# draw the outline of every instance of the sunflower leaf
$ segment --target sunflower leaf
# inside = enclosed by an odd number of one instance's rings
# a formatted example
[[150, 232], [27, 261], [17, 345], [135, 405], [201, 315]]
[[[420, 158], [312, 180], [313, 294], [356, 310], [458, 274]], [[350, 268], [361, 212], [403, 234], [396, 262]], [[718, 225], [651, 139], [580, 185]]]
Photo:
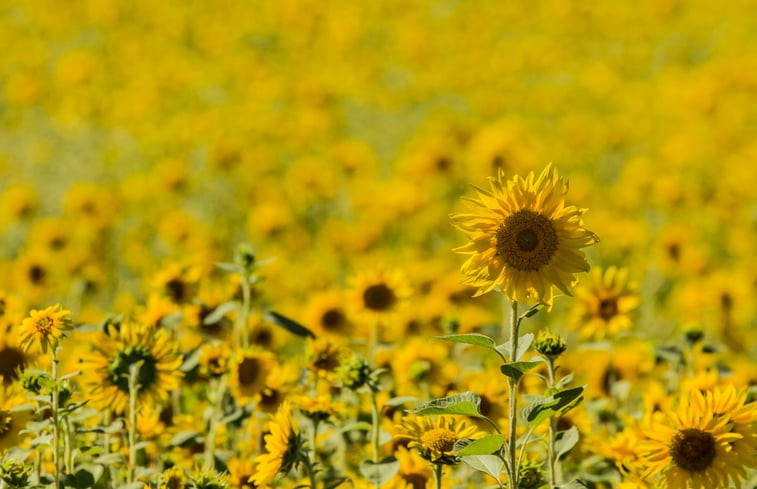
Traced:
[[481, 400], [479, 396], [472, 392], [466, 392], [456, 395], [435, 399], [408, 411], [414, 414], [428, 415], [451, 414], [466, 415], [476, 417], [481, 417], [480, 409]]
[[[563, 410], [564, 412], [581, 400], [585, 386], [573, 388], [561, 391], [542, 400], [527, 406], [522, 412], [523, 417], [527, 420], [530, 426], [535, 427], [545, 420]], [[567, 407], [568, 409], [562, 409]]]
[[505, 436], [501, 434], [490, 434], [478, 439], [474, 440], [462, 448], [456, 443], [455, 448], [455, 455], [462, 457], [464, 456], [483, 455], [491, 455], [501, 449], [505, 441]]
[[559, 460], [562, 456], [566, 454], [575, 446], [579, 439], [579, 433], [576, 427], [574, 426], [567, 430], [558, 432], [555, 438], [555, 460]]
[[[517, 351], [517, 358], [511, 361], [519, 361], [526, 353], [530, 347], [533, 341], [534, 337], [533, 333], [528, 333], [518, 338]], [[502, 344], [496, 346], [496, 350], [505, 357], [509, 358], [511, 349], [509, 340]]]
[[490, 455], [473, 455], [460, 457], [460, 460], [465, 464], [477, 471], [487, 474], [497, 480], [499, 480], [499, 476], [504, 466], [504, 462], [502, 458], [496, 455]]
[[436, 338], [451, 342], [468, 344], [480, 346], [496, 351], [496, 343], [492, 338], [486, 335], [477, 333], [470, 333], [468, 334], [437, 336]]
[[505, 364], [500, 367], [501, 372], [506, 376], [513, 379], [517, 382], [527, 371], [543, 363], [542, 361], [532, 361], [530, 362], [514, 362]]
[[360, 465], [360, 472], [370, 482], [377, 486], [383, 485], [387, 482], [396, 474], [399, 469], [400, 463], [393, 457], [388, 457], [379, 462], [375, 462], [368, 460], [363, 461]]
[[226, 314], [230, 312], [235, 310], [238, 306], [238, 301], [227, 301], [229, 302], [222, 303], [206, 316], [203, 320], [203, 325], [212, 325], [217, 323], [223, 319]]
[[266, 319], [276, 325], [300, 337], [308, 337], [315, 338], [315, 334], [304, 326], [289, 318], [274, 311], [268, 311], [265, 316]]

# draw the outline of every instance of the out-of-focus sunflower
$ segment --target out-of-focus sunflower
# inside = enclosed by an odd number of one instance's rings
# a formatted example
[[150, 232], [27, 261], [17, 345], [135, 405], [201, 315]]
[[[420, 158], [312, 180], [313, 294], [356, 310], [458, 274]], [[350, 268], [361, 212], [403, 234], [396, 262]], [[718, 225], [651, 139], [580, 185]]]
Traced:
[[451, 416], [439, 416], [434, 419], [427, 416], [406, 416], [396, 428], [395, 438], [409, 440], [408, 448], [417, 450], [421, 457], [432, 463], [445, 464], [450, 465], [455, 464], [460, 460], [454, 454], [454, 445], [458, 440], [468, 438], [474, 439], [483, 436], [483, 432], [478, 431], [474, 425], [467, 425], [465, 421]]
[[48, 346], [55, 348], [58, 342], [65, 334], [65, 332], [72, 329], [72, 324], [70, 316], [71, 312], [62, 308], [59, 304], [40, 310], [32, 310], [29, 316], [23, 320], [18, 330], [20, 341], [20, 345], [23, 350], [29, 351], [32, 346], [36, 345], [40, 347], [44, 354], [47, 352]]
[[363, 271], [351, 279], [351, 302], [357, 314], [369, 321], [376, 322], [385, 322], [397, 313], [411, 293], [411, 289], [404, 274], [399, 270], [374, 269]]
[[15, 383], [5, 385], [0, 377], [0, 455], [10, 448], [20, 446], [25, 436], [19, 433], [26, 428], [26, 424], [34, 419], [34, 414], [29, 410], [23, 410], [13, 409], [28, 403], [23, 390], [19, 384]]
[[233, 489], [253, 489], [256, 487], [250, 480], [255, 473], [255, 466], [251, 459], [244, 457], [240, 457], [234, 456], [226, 464], [230, 474], [230, 484]]
[[143, 362], [138, 374], [138, 398], [142, 406], [151, 406], [167, 399], [169, 392], [178, 388], [183, 374], [178, 368], [182, 362], [182, 357], [177, 351], [177, 346], [173, 338], [166, 330], [154, 328], [146, 324], [126, 322], [117, 327], [113, 325], [109, 326], [106, 333], [100, 333], [92, 343], [94, 352], [83, 355], [81, 369], [83, 373], [82, 382], [89, 389], [93, 405], [100, 408], [109, 408], [118, 413], [123, 413], [127, 407], [129, 391], [128, 380], [131, 365], [139, 361]]
[[24, 367], [34, 360], [35, 355], [31, 353], [27, 353], [20, 345], [20, 337], [17, 325], [23, 320], [23, 313], [19, 310], [10, 310], [15, 307], [15, 300], [10, 296], [0, 293], [0, 326], [0, 377], [3, 377], [5, 383], [7, 384], [17, 378], [18, 370]]
[[281, 404], [300, 388], [297, 382], [300, 375], [298, 367], [290, 363], [286, 363], [282, 365], [276, 365], [267, 376], [265, 385], [256, 408], [266, 413], [273, 414]]
[[399, 463], [400, 467], [397, 473], [389, 483], [389, 487], [400, 489], [432, 489], [435, 483], [433, 471], [425, 461], [417, 454], [400, 445], [394, 453], [394, 455]]
[[308, 368], [313, 376], [318, 379], [324, 379], [330, 381], [336, 381], [337, 370], [343, 359], [348, 356], [349, 351], [343, 343], [335, 339], [323, 338], [316, 338], [314, 339], [309, 339], [306, 357]]
[[499, 286], [509, 298], [520, 302], [539, 301], [551, 307], [553, 295], [553, 285], [566, 294], [571, 295], [571, 287], [576, 281], [575, 274], [590, 270], [582, 248], [599, 242], [597, 236], [584, 228], [581, 216], [586, 211], [573, 206], [564, 206], [568, 185], [549, 164], [535, 181], [533, 171], [525, 179], [518, 176], [506, 181], [502, 170], [496, 179], [490, 178], [490, 192], [477, 187], [478, 199], [469, 199], [476, 212], [468, 214], [453, 214], [451, 218], [455, 227], [467, 234], [471, 242], [454, 250], [471, 256], [463, 265], [464, 283], [478, 288], [477, 296], [488, 292]]
[[177, 466], [174, 466], [164, 471], [161, 475], [159, 489], [183, 489], [187, 480], [183, 469]]
[[345, 410], [344, 404], [338, 401], [333, 400], [330, 396], [326, 395], [306, 396], [302, 395], [294, 398], [292, 402], [295, 408], [311, 420], [322, 421], [332, 418], [337, 418], [343, 414]]
[[206, 378], [216, 378], [221, 376], [227, 372], [229, 368], [229, 363], [230, 355], [228, 347], [219, 342], [205, 343], [200, 349], [199, 374]]
[[266, 485], [272, 481], [277, 474], [282, 473], [286, 474], [298, 460], [302, 443], [297, 429], [293, 422], [289, 403], [285, 401], [280, 407], [269, 423], [268, 428], [269, 433], [264, 437], [266, 453], [262, 454], [255, 458], [256, 473], [248, 479], [258, 487]]
[[267, 377], [277, 364], [276, 357], [272, 352], [266, 351], [238, 350], [230, 368], [229, 385], [231, 391], [238, 403], [245, 404], [258, 401], [265, 387]]
[[317, 337], [324, 336], [336, 336], [342, 338], [349, 337], [352, 333], [355, 325], [349, 316], [345, 303], [344, 295], [337, 291], [330, 291], [312, 295], [306, 307], [305, 320], [305, 324], [313, 330]]
[[639, 297], [636, 291], [636, 284], [629, 280], [627, 269], [612, 266], [606, 269], [595, 269], [590, 272], [588, 280], [575, 288], [576, 301], [574, 301], [572, 327], [580, 331], [581, 339], [600, 340], [606, 337], [612, 337], [631, 328], [632, 324], [631, 312], [639, 305]]
[[[757, 466], [755, 455], [755, 445], [746, 440], [757, 436], [757, 410], [752, 406], [745, 407], [741, 402], [746, 399], [729, 390], [703, 393], [697, 390], [685, 396], [677, 411], [669, 413], [667, 423], [654, 423], [644, 431], [645, 439], [638, 444], [639, 453], [644, 469], [643, 476], [648, 479], [658, 479], [659, 486], [669, 489], [706, 489], [718, 487], [727, 487], [732, 483], [738, 486], [740, 480], [746, 477], [746, 468]], [[735, 429], [734, 419], [740, 419], [739, 429]]]

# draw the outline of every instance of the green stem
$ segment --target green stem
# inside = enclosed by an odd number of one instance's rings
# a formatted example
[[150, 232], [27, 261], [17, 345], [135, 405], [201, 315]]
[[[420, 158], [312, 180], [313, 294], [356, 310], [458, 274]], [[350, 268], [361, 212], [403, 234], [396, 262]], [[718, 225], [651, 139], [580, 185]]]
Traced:
[[371, 434], [373, 451], [373, 462], [378, 463], [379, 461], [379, 413], [376, 396], [376, 392], [374, 389], [370, 389], [371, 395], [372, 419], [372, 430]]
[[[519, 469], [516, 457], [517, 423], [517, 383], [514, 378], [508, 377], [510, 394], [509, 411], [509, 441], [508, 445], [511, 474], [510, 489], [518, 489], [518, 481]], [[519, 321], [518, 316], [518, 302], [512, 299], [511, 304], [510, 329], [510, 361], [513, 362], [517, 361], [518, 334]]]
[[[103, 433], [103, 455], [108, 455], [110, 451], [110, 435], [108, 431]], [[103, 422], [103, 426], [110, 428], [111, 420], [111, 413], [110, 409], [105, 409], [102, 416]], [[107, 479], [109, 482], [111, 474], [110, 470], [110, 464], [105, 464], [105, 470]]]
[[248, 331], [248, 320], [250, 308], [250, 301], [251, 289], [249, 276], [246, 273], [242, 275], [242, 293], [243, 297], [240, 324], [240, 332], [242, 336], [242, 346], [246, 349], [249, 345], [249, 339], [250, 335]]
[[215, 466], [215, 452], [216, 438], [219, 422], [223, 415], [222, 403], [224, 394], [226, 389], [226, 375], [224, 375], [211, 384], [210, 401], [212, 404], [212, 410], [207, 437], [205, 443], [205, 459], [206, 469], [213, 470]]
[[[557, 416], [551, 416], [549, 420], [548, 457], [549, 476], [550, 488], [555, 487], [558, 483], [559, 479], [558, 475], [559, 463], [555, 456], [555, 439], [557, 432]], [[552, 388], [555, 386], [556, 374], [556, 368], [554, 362], [554, 358], [547, 356], [548, 375], [549, 381], [549, 387]]]
[[313, 463], [304, 451], [300, 456], [308, 474], [311, 489], [317, 489], [317, 480], [315, 471], [313, 465]]
[[441, 489], [442, 485], [443, 469], [443, 465], [439, 463], [435, 463], [437, 464], [434, 464], [434, 474], [436, 485], [436, 489]]
[[312, 421], [312, 430], [310, 443], [310, 447], [312, 455], [312, 461], [317, 463], [317, 452], [316, 448], [317, 434], [319, 424], [318, 420], [314, 418]]
[[64, 459], [65, 471], [70, 474], [74, 472], [73, 469], [73, 434], [69, 418], [65, 417], [63, 421], [64, 427]]
[[59, 454], [60, 450], [59, 443], [59, 391], [58, 368], [57, 345], [51, 345], [53, 386], [52, 399], [53, 433], [53, 456], [55, 489], [60, 488], [60, 471]]
[[137, 431], [136, 427], [137, 423], [137, 399], [139, 386], [138, 381], [140, 369], [142, 365], [142, 360], [130, 365], [128, 382], [129, 390], [129, 428], [128, 432], [129, 452], [129, 465], [127, 475], [127, 482], [130, 484], [134, 482], [137, 460], [137, 450], [136, 446], [137, 442]]

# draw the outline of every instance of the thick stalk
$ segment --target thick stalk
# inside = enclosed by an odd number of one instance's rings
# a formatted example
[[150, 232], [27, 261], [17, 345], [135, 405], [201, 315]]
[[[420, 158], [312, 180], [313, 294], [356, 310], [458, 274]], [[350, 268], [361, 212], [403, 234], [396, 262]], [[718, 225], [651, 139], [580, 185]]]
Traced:
[[58, 489], [60, 486], [60, 466], [59, 455], [60, 451], [59, 442], [60, 435], [59, 430], [59, 391], [58, 368], [57, 345], [51, 345], [52, 365], [52, 376], [53, 380], [52, 405], [53, 429], [53, 455], [55, 488]]
[[134, 482], [137, 460], [137, 456], [136, 439], [137, 435], [136, 431], [137, 419], [137, 399], [139, 386], [138, 384], [139, 372], [142, 365], [142, 360], [131, 365], [129, 369], [129, 377], [128, 381], [129, 389], [129, 427], [128, 431], [129, 453], [129, 465], [127, 475], [127, 482], [130, 484]]
[[73, 434], [69, 417], [65, 417], [63, 421], [64, 431], [64, 464], [66, 473], [73, 474]]
[[373, 453], [373, 462], [378, 463], [379, 461], [379, 414], [376, 396], [376, 392], [373, 388], [371, 390], [372, 422], [372, 429], [371, 433]]
[[[511, 473], [510, 489], [518, 489], [518, 480], [519, 470], [516, 458], [517, 420], [517, 383], [514, 378], [509, 377], [509, 390], [510, 394], [509, 407], [509, 442], [508, 444]], [[513, 362], [517, 361], [518, 333], [519, 320], [518, 319], [518, 302], [512, 299], [511, 304], [510, 331], [510, 361]]]
[[[549, 420], [548, 449], [548, 466], [550, 489], [555, 487], [557, 484], [556, 469], [555, 467], [557, 462], [555, 459], [555, 439], [557, 428], [557, 416], [551, 416]], [[547, 355], [547, 360], [549, 383], [550, 388], [554, 387], [555, 383], [555, 370], [554, 359]]]
[[443, 467], [443, 465], [439, 463], [435, 463], [437, 464], [434, 464], [434, 474], [436, 485], [436, 489], [441, 489], [442, 485]]

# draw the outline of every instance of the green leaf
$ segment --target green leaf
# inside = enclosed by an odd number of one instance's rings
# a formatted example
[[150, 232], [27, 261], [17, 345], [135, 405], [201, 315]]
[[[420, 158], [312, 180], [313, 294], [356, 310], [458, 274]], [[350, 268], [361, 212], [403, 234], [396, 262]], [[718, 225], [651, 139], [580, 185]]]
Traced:
[[73, 474], [67, 474], [63, 481], [64, 486], [73, 487], [77, 489], [85, 489], [93, 486], [95, 482], [95, 479], [92, 473], [85, 469], [79, 469]]
[[370, 431], [372, 428], [371, 424], [367, 422], [354, 422], [356, 423], [351, 423], [343, 427], [339, 430], [340, 432], [359, 431]]
[[44, 435], [36, 437], [29, 441], [29, 443], [31, 447], [35, 447], [40, 445], [49, 444], [52, 442], [53, 435], [51, 434], [47, 434], [49, 435]]
[[237, 273], [241, 274], [245, 272], [244, 267], [235, 263], [225, 262], [219, 262], [214, 264], [215, 266], [225, 271], [233, 273]]
[[477, 471], [487, 474], [497, 480], [499, 480], [499, 476], [504, 466], [504, 462], [502, 458], [496, 455], [473, 455], [471, 456], [466, 456], [460, 457], [462, 462]]
[[574, 426], [567, 430], [558, 432], [555, 438], [555, 459], [559, 461], [561, 457], [566, 454], [575, 446], [579, 439], [579, 433], [576, 427]]
[[63, 376], [58, 379], [60, 380], [66, 380], [74, 377], [82, 373], [78, 370], [73, 372], [72, 372]]
[[585, 482], [576, 479], [564, 484], [561, 484], [555, 487], [558, 489], [586, 489], [590, 487]]
[[544, 304], [538, 303], [533, 306], [532, 306], [523, 314], [519, 317], [519, 321], [524, 319], [529, 318], [535, 315], [540, 311], [546, 307]]
[[477, 333], [471, 333], [467, 334], [438, 336], [436, 338], [452, 342], [468, 344], [480, 346], [496, 351], [495, 348], [496, 344], [494, 340], [489, 336]]
[[[518, 338], [517, 351], [517, 358], [510, 361], [518, 361], [526, 354], [532, 343], [534, 338], [534, 334], [528, 333]], [[510, 340], [500, 345], [496, 346], [496, 350], [504, 356], [508, 358], [510, 357]]]
[[385, 407], [394, 407], [402, 405], [407, 403], [420, 401], [417, 397], [411, 396], [399, 396], [390, 399], [382, 405]]
[[174, 446], [180, 446], [184, 444], [190, 440], [196, 437], [201, 433], [195, 430], [187, 430], [176, 434], [169, 442], [169, 445]]
[[573, 372], [570, 373], [563, 377], [557, 382], [556, 387], [559, 389], [563, 388], [570, 384], [573, 380], [574, 376]]
[[212, 325], [217, 323], [222, 320], [225, 315], [230, 312], [234, 311], [238, 306], [238, 302], [234, 301], [228, 301], [218, 306], [203, 319], [203, 325]]
[[465, 392], [457, 395], [434, 399], [409, 411], [410, 413], [426, 415], [449, 414], [455, 414], [472, 416], [477, 417], [481, 416], [479, 409], [481, 401], [480, 397], [472, 392]]
[[368, 481], [375, 485], [379, 486], [384, 484], [390, 480], [395, 475], [399, 469], [400, 463], [393, 457], [388, 457], [377, 463], [369, 460], [363, 461], [360, 465], [360, 472]]
[[505, 364], [500, 367], [501, 372], [506, 376], [512, 378], [517, 382], [527, 371], [543, 363], [543, 361], [539, 361], [525, 362], [514, 362]]
[[474, 440], [462, 448], [458, 450], [456, 444], [455, 451], [455, 455], [462, 457], [464, 456], [483, 455], [490, 455], [500, 450], [504, 444], [505, 440], [505, 436], [501, 434], [490, 434], [478, 439]]
[[265, 314], [265, 319], [282, 328], [298, 336], [315, 338], [315, 334], [310, 331], [309, 329], [293, 320], [274, 311], [270, 311]]
[[543, 421], [554, 415], [561, 410], [575, 401], [580, 402], [585, 387], [583, 386], [561, 391], [541, 401], [532, 404], [526, 407], [522, 412], [524, 417], [528, 422], [530, 426], [535, 427]]
[[342, 477], [337, 479], [324, 481], [324, 489], [334, 489], [344, 483], [350, 480], [348, 477]]
[[94, 462], [101, 464], [105, 466], [123, 463], [125, 459], [124, 455], [117, 453], [109, 453], [100, 456], [95, 459]]

